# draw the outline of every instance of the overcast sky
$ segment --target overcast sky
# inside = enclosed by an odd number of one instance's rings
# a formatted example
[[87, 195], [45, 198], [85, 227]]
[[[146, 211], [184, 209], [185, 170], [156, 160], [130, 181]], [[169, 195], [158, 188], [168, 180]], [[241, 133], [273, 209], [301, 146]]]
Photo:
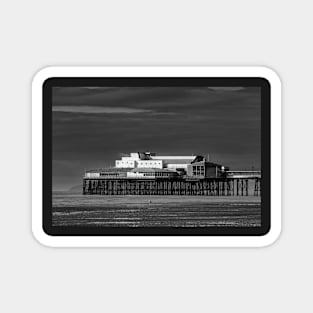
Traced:
[[165, 155], [189, 155], [196, 154], [205, 155], [210, 154], [210, 160], [229, 167], [233, 170], [260, 169], [261, 150], [260, 137], [261, 103], [260, 88], [246, 87], [100, 87], [54, 87], [53, 92], [53, 190], [65, 190], [81, 183], [84, 170], [114, 165], [114, 160], [119, 158], [120, 153], [143, 151], [149, 151]]

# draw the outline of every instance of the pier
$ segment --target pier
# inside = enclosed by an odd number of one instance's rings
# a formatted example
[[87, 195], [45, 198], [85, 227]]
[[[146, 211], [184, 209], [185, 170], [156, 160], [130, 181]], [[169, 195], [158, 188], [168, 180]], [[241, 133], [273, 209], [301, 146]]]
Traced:
[[150, 152], [133, 152], [127, 156], [123, 156], [120, 160], [116, 160], [114, 167], [95, 169], [85, 171], [83, 178], [83, 189], [82, 191], [84, 195], [186, 195], [191, 196], [195, 195], [208, 196], [261, 196], [261, 171], [253, 171], [244, 170], [230, 171], [229, 168], [209, 161], [205, 157], [198, 155], [180, 156], [182, 155], [170, 156], [160, 156]]

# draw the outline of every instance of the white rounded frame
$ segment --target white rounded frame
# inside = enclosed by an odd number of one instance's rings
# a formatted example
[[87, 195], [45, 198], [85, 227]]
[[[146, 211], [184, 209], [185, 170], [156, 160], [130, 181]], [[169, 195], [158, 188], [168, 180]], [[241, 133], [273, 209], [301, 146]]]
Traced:
[[[39, 71], [35, 76], [32, 83], [32, 233], [41, 244], [51, 247], [261, 247], [270, 245], [279, 237], [281, 230], [281, 83], [277, 74], [272, 70], [266, 67], [48, 67]], [[53, 77], [209, 77], [258, 77], [267, 79], [271, 87], [271, 218], [271, 227], [269, 232], [262, 236], [52, 236], [45, 233], [43, 229], [42, 207], [43, 203], [42, 198], [43, 182], [42, 177], [42, 137], [43, 133], [42, 106], [42, 87], [45, 80]]]

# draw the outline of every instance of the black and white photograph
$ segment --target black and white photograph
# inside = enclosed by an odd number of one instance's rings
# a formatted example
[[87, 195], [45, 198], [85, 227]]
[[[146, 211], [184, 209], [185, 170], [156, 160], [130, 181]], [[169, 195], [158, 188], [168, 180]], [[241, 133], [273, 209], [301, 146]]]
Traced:
[[139, 228], [196, 229], [223, 228], [257, 228], [261, 226], [261, 87], [255, 86], [121, 86], [56, 86], [52, 88], [52, 227], [110, 228], [131, 229]]

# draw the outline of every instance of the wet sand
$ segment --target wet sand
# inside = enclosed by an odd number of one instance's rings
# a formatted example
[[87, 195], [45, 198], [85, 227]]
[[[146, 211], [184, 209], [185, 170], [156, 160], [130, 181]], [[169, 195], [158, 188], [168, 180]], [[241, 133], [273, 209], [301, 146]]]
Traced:
[[84, 226], [107, 227], [208, 227], [212, 226], [235, 227], [256, 227], [260, 226], [261, 220], [261, 204], [260, 197], [221, 197], [199, 196], [106, 196], [54, 193], [53, 196], [53, 216], [52, 221], [54, 226]]

